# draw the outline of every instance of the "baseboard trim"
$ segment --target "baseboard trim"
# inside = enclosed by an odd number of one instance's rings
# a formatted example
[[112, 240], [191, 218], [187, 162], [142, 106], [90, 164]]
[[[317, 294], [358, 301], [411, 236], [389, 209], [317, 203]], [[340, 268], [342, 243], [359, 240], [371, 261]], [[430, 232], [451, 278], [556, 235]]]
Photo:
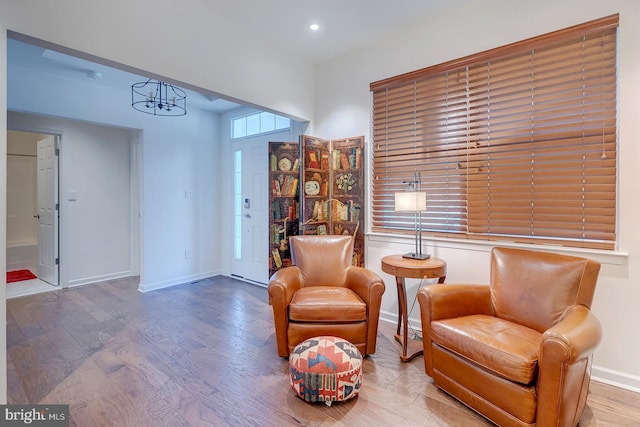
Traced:
[[129, 277], [133, 275], [132, 271], [128, 270], [129, 271], [125, 271], [96, 276], [91, 277], [87, 277], [79, 279], [70, 280], [61, 286], [62, 288], [69, 287], [73, 287], [86, 285], [104, 281]]
[[593, 365], [592, 370], [591, 379], [603, 383], [625, 389], [633, 392], [640, 393], [640, 377], [625, 373]]
[[165, 281], [147, 284], [141, 282], [138, 287], [138, 291], [144, 293], [156, 290], [170, 287], [184, 284], [211, 277], [216, 276], [222, 274], [218, 271], [210, 271], [212, 272], [207, 272], [190, 275]]
[[267, 288], [269, 284], [242, 277], [244, 276], [234, 275], [236, 274], [229, 274], [231, 275], [226, 277], [228, 277], [258, 286], [265, 288]]
[[[388, 323], [397, 324], [398, 318], [398, 312], [390, 312], [381, 310], [379, 320], [383, 321]], [[421, 331], [421, 321], [409, 318], [408, 323], [410, 328]]]

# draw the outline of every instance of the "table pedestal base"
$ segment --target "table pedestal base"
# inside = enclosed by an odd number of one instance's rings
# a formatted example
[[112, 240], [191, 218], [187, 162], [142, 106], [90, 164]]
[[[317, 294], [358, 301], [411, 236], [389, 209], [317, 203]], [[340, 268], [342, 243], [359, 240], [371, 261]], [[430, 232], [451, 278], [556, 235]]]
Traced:
[[405, 278], [434, 279], [438, 279], [438, 283], [444, 283], [446, 276], [446, 262], [440, 259], [434, 257], [424, 260], [416, 260], [405, 258], [399, 255], [393, 255], [382, 258], [382, 270], [387, 273], [395, 276], [396, 280], [399, 307], [397, 328], [395, 339], [402, 345], [402, 351], [400, 357], [403, 362], [407, 362], [418, 356], [423, 354], [423, 345], [422, 340], [408, 337], [408, 311]]
[[395, 334], [395, 338], [402, 346], [402, 353], [400, 357], [403, 362], [407, 362], [418, 356], [423, 355], [423, 345], [422, 341], [417, 339], [407, 337], [407, 345], [404, 344], [404, 337], [400, 334]]

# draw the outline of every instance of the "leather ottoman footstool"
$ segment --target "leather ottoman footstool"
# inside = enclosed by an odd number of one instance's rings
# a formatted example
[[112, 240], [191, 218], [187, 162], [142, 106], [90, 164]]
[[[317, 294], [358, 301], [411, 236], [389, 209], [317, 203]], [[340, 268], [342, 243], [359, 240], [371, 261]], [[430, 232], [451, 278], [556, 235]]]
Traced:
[[362, 357], [356, 346], [344, 339], [331, 336], [318, 336], [306, 340], [297, 345], [289, 356], [290, 378], [290, 384], [297, 396], [308, 402], [325, 402], [329, 407], [333, 401], [342, 401], [350, 399], [357, 395], [362, 384]]

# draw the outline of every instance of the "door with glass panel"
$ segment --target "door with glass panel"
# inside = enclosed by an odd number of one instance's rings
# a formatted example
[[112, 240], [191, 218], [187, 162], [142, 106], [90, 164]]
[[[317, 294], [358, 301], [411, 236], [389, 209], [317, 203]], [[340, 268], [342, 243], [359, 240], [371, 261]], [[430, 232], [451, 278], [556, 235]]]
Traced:
[[256, 282], [266, 284], [269, 278], [268, 229], [268, 197], [269, 193], [268, 164], [268, 142], [276, 140], [284, 141], [290, 139], [290, 131], [279, 132], [243, 138], [235, 139], [232, 145], [234, 177], [233, 190], [233, 256], [231, 262], [231, 271], [232, 275]]

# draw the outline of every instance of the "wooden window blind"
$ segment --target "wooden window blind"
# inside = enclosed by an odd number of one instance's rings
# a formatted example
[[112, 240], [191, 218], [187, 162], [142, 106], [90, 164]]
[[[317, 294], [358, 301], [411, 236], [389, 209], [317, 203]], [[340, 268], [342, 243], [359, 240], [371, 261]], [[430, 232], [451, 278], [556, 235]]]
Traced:
[[421, 173], [423, 190], [427, 192], [427, 211], [422, 213], [422, 229], [433, 234], [478, 239], [547, 243], [590, 248], [614, 249], [616, 239], [617, 61], [616, 39], [618, 15], [608, 17], [431, 67], [372, 83], [373, 109], [372, 231], [391, 232], [414, 230], [415, 217], [412, 213], [394, 212], [394, 193], [404, 189], [403, 181], [412, 179], [415, 170]]

